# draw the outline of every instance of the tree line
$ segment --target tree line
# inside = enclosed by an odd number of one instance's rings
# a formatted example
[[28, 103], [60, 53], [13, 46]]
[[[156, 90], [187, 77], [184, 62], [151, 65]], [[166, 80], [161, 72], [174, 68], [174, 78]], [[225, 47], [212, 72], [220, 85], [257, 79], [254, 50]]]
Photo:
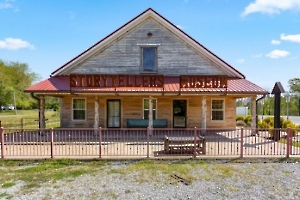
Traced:
[[[281, 111], [280, 115], [285, 116], [300, 116], [300, 78], [293, 78], [288, 81], [289, 87], [289, 91], [285, 93], [281, 94], [280, 109], [281, 107], [280, 113]], [[274, 115], [274, 95], [270, 94], [269, 94], [264, 97], [264, 98], [259, 101], [258, 100], [257, 109], [257, 114], [260, 115]], [[249, 111], [251, 111], [251, 104], [250, 100], [246, 99], [238, 99], [236, 103], [237, 107], [248, 107]]]
[[[28, 65], [26, 63], [14, 62], [5, 62], [2, 60], [0, 60], [0, 105], [11, 105], [9, 104], [15, 105], [17, 109], [23, 109], [21, 110], [30, 109], [34, 109], [38, 108], [38, 101], [32, 98], [30, 94], [24, 92], [25, 89], [33, 84], [37, 81], [41, 80], [41, 76], [39, 74], [32, 72]], [[59, 100], [56, 98], [47, 97], [46, 102], [46, 109], [57, 109], [59, 105]]]

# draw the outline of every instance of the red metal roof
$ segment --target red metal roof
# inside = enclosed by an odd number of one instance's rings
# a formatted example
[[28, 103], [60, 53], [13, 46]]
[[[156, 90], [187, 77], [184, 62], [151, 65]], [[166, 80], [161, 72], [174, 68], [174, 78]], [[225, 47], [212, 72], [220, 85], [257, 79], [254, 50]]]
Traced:
[[240, 94], [268, 94], [268, 92], [255, 84], [245, 79], [234, 79], [232, 78], [228, 79], [228, 88], [180, 88], [180, 76], [164, 76], [164, 86], [159, 88], [157, 87], [99, 87], [95, 88], [87, 87], [74, 87], [70, 88], [70, 76], [55, 76], [31, 86], [25, 90], [26, 92], [45, 93], [117, 93], [135, 93], [139, 92], [141, 93], [145, 92], [156, 93], [179, 93], [183, 94], [194, 93], [208, 93], [213, 94], [217, 93]]

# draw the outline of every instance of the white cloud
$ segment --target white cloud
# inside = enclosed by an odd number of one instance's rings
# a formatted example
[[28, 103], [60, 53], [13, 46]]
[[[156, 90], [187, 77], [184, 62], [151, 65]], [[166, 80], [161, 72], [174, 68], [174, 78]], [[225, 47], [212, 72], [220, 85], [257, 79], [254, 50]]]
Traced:
[[278, 45], [282, 42], [278, 40], [273, 40], [272, 39], [271, 44], [276, 45]]
[[236, 60], [238, 63], [242, 63], [241, 64], [245, 62], [245, 59], [238, 59]]
[[5, 0], [4, 2], [0, 2], [0, 10], [3, 9], [11, 9], [15, 8], [12, 3], [13, 2], [15, 1], [13, 0]]
[[184, 29], [184, 27], [180, 25], [176, 25], [176, 27], [180, 29]]
[[0, 3], [0, 9], [6, 9], [13, 8], [13, 7], [10, 3], [4, 2], [5, 3]]
[[3, 40], [0, 40], [0, 49], [3, 49], [16, 50], [24, 48], [35, 49], [35, 47], [26, 41], [20, 40], [22, 39], [12, 38], [7, 38]]
[[262, 57], [262, 54], [257, 54], [255, 55], [250, 56], [254, 58], [258, 58]]
[[271, 14], [278, 14], [282, 11], [289, 10], [300, 10], [300, 1], [298, 0], [255, 0], [255, 2], [250, 3], [244, 10], [242, 14], [242, 16], [245, 16], [249, 14], [257, 12]]
[[293, 35], [289, 35], [281, 34], [281, 40], [283, 40], [293, 42], [300, 43], [300, 34]]
[[280, 50], [276, 49], [277, 50], [274, 50], [268, 54], [265, 55], [270, 58], [275, 59], [282, 57], [285, 57], [290, 54], [289, 52], [284, 50]]

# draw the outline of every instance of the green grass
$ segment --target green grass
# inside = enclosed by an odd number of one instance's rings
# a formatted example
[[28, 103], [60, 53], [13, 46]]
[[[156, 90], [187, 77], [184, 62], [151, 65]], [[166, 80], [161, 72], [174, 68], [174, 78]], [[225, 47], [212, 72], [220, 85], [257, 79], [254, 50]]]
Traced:
[[4, 198], [7, 199], [12, 199], [13, 197], [13, 196], [5, 192], [4, 193], [0, 193], [0, 199]]
[[[140, 183], [149, 183], [149, 181], [155, 185], [157, 183], [162, 183], [167, 185], [172, 184], [182, 184], [173, 176], [182, 177], [189, 185], [198, 180], [205, 181], [217, 181], [221, 183], [224, 179], [229, 178], [237, 179], [244, 178], [254, 183], [259, 181], [259, 177], [251, 175], [259, 170], [256, 166], [249, 163], [265, 163], [266, 161], [271, 163], [284, 162], [299, 162], [300, 158], [283, 159], [276, 158], [267, 160], [263, 159], [246, 159], [238, 160], [234, 159], [223, 160], [209, 159], [205, 160], [195, 159], [184, 159], [180, 160], [176, 159], [164, 160], [87, 160], [84, 161], [67, 159], [43, 160], [0, 160], [0, 181], [2, 184], [2, 194], [0, 194], [0, 198], [13, 198], [8, 194], [4, 192], [6, 188], [14, 187], [20, 181], [22, 185], [19, 192], [32, 192], [41, 187], [49, 184], [55, 188], [55, 183], [60, 180], [64, 180], [66, 184], [73, 181], [78, 177], [84, 175], [88, 175], [93, 176], [97, 175], [102, 176], [113, 176], [118, 174], [125, 178], [129, 173], [134, 175], [133, 181]], [[111, 199], [117, 199], [118, 195], [112, 191], [107, 191], [104, 196]], [[224, 184], [224, 188], [231, 191], [238, 192], [240, 188]], [[245, 163], [250, 167], [240, 169], [238, 164], [236, 166], [232, 163]], [[265, 164], [263, 176], [272, 176], [272, 174], [265, 174], [268, 170], [268, 165]], [[289, 175], [290, 173], [287, 169], [280, 172]], [[125, 193], [129, 194], [134, 191], [128, 189]]]
[[[16, 115], [15, 111], [6, 111], [0, 112], [0, 118], [2, 127], [7, 128], [14, 128], [33, 129], [37, 129], [38, 127], [38, 114], [39, 116], [38, 110], [18, 110]], [[45, 112], [45, 118], [47, 119], [46, 124], [46, 128], [56, 128], [60, 126], [59, 124], [60, 120], [59, 115], [59, 111], [55, 111], [49, 110]]]
[[59, 180], [66, 179], [73, 179], [77, 177], [87, 173], [92, 174], [95, 170], [95, 169], [99, 170], [104, 162], [92, 162], [84, 163], [76, 160], [61, 159], [57, 160], [49, 160], [27, 161], [0, 161], [0, 165], [4, 166], [0, 168], [0, 182], [4, 183], [2, 186], [2, 188], [12, 187], [16, 181], [23, 181], [24, 183], [23, 190], [33, 189], [40, 187], [44, 183], [50, 182], [54, 183]]
[[6, 182], [8, 183], [3, 183], [2, 186], [2, 188], [7, 188], [11, 187], [15, 185], [15, 183], [11, 182]]
[[[67, 159], [56, 159], [54, 160], [26, 160], [18, 161], [0, 160], [0, 182], [3, 183], [2, 187], [4, 188], [13, 187], [16, 182], [20, 181], [24, 183], [20, 191], [31, 191], [42, 186], [43, 184], [50, 183], [52, 184], [60, 180], [73, 181], [77, 177], [86, 174], [92, 175], [99, 174], [107, 175], [112, 174], [121, 174], [125, 175], [129, 173], [135, 173], [135, 181], [142, 183], [149, 182], [149, 180], [164, 183], [177, 182], [174, 178], [170, 177], [175, 174], [183, 178], [190, 183], [197, 179], [197, 175], [193, 174], [193, 169], [200, 167], [202, 168], [206, 168], [207, 164], [199, 160], [171, 160], [167, 161], [163, 160], [147, 160], [129, 161], [129, 163], [120, 167], [114, 167], [114, 161], [97, 160], [87, 161], [83, 161]], [[114, 194], [108, 192], [106, 195], [112, 198], [118, 198]], [[121, 161], [123, 163], [128, 161]]]
[[[296, 147], [300, 147], [300, 142], [298, 141], [292, 141], [292, 146]], [[279, 141], [280, 143], [287, 144], [287, 139], [285, 139], [281, 138]]]

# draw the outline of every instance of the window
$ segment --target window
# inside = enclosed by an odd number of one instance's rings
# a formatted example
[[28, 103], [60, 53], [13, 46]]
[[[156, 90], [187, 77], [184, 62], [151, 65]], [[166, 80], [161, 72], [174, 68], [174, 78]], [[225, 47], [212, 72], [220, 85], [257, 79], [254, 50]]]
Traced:
[[73, 99], [73, 120], [85, 120], [86, 118], [86, 100], [84, 99]]
[[157, 70], [157, 47], [142, 47], [141, 50], [141, 70], [145, 72], [156, 72]]
[[224, 100], [212, 100], [211, 115], [211, 119], [214, 120], [224, 120]]
[[[143, 104], [143, 119], [149, 119], [149, 98], [145, 98]], [[153, 103], [152, 109], [153, 119], [156, 119], [156, 105], [157, 101], [156, 99], [152, 99], [152, 103]]]

